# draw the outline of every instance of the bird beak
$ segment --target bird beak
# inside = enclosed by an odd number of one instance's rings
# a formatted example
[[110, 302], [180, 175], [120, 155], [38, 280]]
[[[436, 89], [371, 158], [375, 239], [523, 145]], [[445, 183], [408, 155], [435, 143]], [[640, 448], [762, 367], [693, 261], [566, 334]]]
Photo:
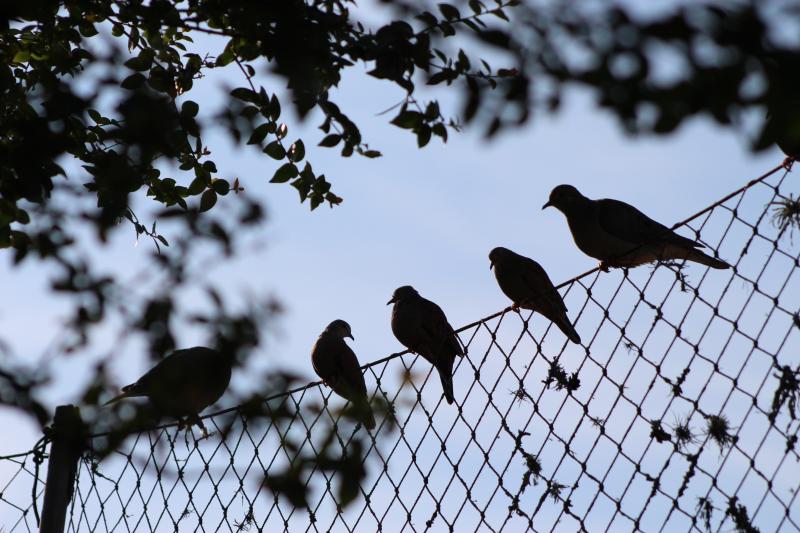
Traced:
[[354, 341], [354, 338], [352, 334], [348, 334], [347, 337]]
[[545, 208], [550, 207], [554, 205], [549, 201], [542, 206], [542, 210], [547, 209]]
[[388, 301], [386, 305], [390, 305], [394, 303], [396, 302], [394, 301], [396, 301], [394, 297]]
[[490, 261], [490, 270], [494, 269], [493, 268], [493, 262]]

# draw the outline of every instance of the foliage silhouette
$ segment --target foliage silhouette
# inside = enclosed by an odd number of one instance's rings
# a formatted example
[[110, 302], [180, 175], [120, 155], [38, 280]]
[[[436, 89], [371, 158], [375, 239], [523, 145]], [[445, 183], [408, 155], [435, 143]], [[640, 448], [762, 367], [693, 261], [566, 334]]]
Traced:
[[[421, 148], [468, 123], [483, 129], [488, 136], [528, 122], [537, 112], [558, 110], [566, 87], [588, 87], [630, 133], [667, 134], [695, 115], [707, 115], [720, 124], [735, 127], [744, 112], [756, 108], [775, 117], [752, 144], [762, 150], [778, 138], [793, 138], [797, 124], [786, 111], [800, 88], [800, 52], [777, 38], [776, 20], [797, 20], [800, 13], [770, 1], [691, 5], [644, 19], [614, 5], [587, 7], [570, 1], [531, 5], [514, 0], [478, 1], [431, 6], [388, 0], [380, 8], [391, 20], [371, 29], [360, 22], [353, 1], [151, 0], [7, 0], [0, 6], [0, 245], [15, 263], [38, 262], [55, 266], [52, 291], [69, 297], [73, 307], [61, 351], [68, 354], [86, 347], [91, 332], [114, 317], [147, 340], [154, 360], [176, 348], [172, 330], [178, 317], [208, 326], [213, 346], [236, 352], [240, 364], [261, 341], [260, 329], [280, 311], [275, 301], [258, 301], [245, 311], [231, 311], [214, 282], [200, 283], [203, 266], [192, 263], [200, 246], [214, 246], [223, 259], [239, 252], [243, 236], [260, 228], [264, 210], [263, 201], [240, 193], [255, 176], [233, 178], [221, 174], [202, 135], [213, 128], [224, 130], [235, 143], [252, 145], [262, 150], [274, 183], [289, 183], [312, 210], [326, 202], [332, 207], [342, 203], [329, 180], [307, 161], [311, 146], [340, 149], [342, 156], [380, 157], [381, 153], [366, 142], [360, 128], [333, 99], [344, 71], [365, 63], [368, 75], [403, 89], [405, 96], [392, 110], [391, 123], [412, 133]], [[165, 292], [135, 299], [123, 281], [104, 275], [84, 251], [95, 245], [86, 237], [88, 227], [104, 244], [126, 219], [138, 235], [153, 241], [152, 265], [164, 278]], [[33, 372], [17, 364], [12, 356], [0, 366], [0, 401], [47, 423], [49, 414], [38, 392], [52, 377], [50, 367]], [[127, 430], [153, 414], [92, 409], [110, 387], [103, 362], [80, 397], [94, 431], [110, 431], [107, 453]], [[218, 68], [241, 80], [216, 110], [190, 99], [197, 79]], [[320, 140], [291, 139], [282, 111], [288, 102], [303, 119], [313, 110], [323, 115]], [[203, 286], [214, 313], [202, 314], [183, 309], [174, 293], [187, 285]], [[461, 105], [450, 117], [437, 100], [420, 101], [418, 87], [427, 84], [460, 95]], [[136, 199], [149, 198], [159, 209], [152, 220], [140, 219], [132, 208]], [[260, 72], [284, 79], [289, 92], [282, 96], [259, 84]], [[191, 36], [214, 35], [222, 45], [218, 50], [199, 50]], [[665, 50], [680, 67], [673, 77], [659, 74]], [[579, 386], [574, 378], [555, 371], [549, 379], [571, 391]], [[295, 481], [275, 476], [267, 482], [291, 488]], [[330, 459], [324, 469], [346, 468], [349, 462]], [[341, 489], [350, 499], [354, 488]]]

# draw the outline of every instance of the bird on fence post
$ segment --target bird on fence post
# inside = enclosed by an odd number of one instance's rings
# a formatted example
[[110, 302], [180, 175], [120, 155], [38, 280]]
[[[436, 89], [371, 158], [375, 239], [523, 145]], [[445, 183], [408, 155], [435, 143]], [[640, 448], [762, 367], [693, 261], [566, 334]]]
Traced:
[[541, 314], [550, 320], [574, 343], [580, 344], [581, 339], [567, 316], [567, 308], [558, 292], [544, 269], [534, 260], [516, 253], [504, 247], [496, 247], [489, 252], [490, 269], [494, 269], [496, 279], [503, 293], [511, 299], [515, 310], [519, 308], [529, 309]]
[[374, 429], [376, 422], [369, 401], [365, 381], [356, 355], [343, 339], [348, 338], [354, 340], [350, 325], [343, 320], [337, 319], [330, 323], [320, 335], [313, 347], [311, 353], [313, 368], [324, 384], [328, 386], [337, 394], [352, 403], [355, 416], [369, 430]]
[[611, 199], [590, 199], [584, 196], [572, 185], [559, 185], [553, 189], [548, 200], [541, 209], [554, 206], [565, 215], [574, 240], [579, 249], [589, 256], [600, 260], [600, 269], [607, 272], [609, 267], [628, 268], [655, 261], [686, 260], [696, 262], [717, 269], [731, 268], [726, 262], [712, 257], [699, 250], [704, 245], [680, 235], [663, 225], [651, 219], [634, 207], [624, 202]]
[[125, 398], [147, 397], [158, 413], [179, 419], [182, 427], [184, 423], [190, 426], [194, 424], [200, 427], [205, 439], [208, 433], [199, 415], [203, 410], [218, 400], [224, 393], [230, 382], [234, 357], [234, 353], [225, 353], [205, 347], [197, 347], [174, 351], [132, 384], [123, 387], [121, 393], [104, 404], [109, 405]]
[[412, 352], [419, 354], [433, 365], [438, 371], [446, 400], [451, 405], [454, 401], [452, 374], [456, 354], [463, 357], [464, 351], [458, 338], [441, 308], [436, 304], [424, 298], [411, 286], [403, 286], [396, 289], [387, 305], [394, 304], [391, 321], [392, 330], [396, 338]]

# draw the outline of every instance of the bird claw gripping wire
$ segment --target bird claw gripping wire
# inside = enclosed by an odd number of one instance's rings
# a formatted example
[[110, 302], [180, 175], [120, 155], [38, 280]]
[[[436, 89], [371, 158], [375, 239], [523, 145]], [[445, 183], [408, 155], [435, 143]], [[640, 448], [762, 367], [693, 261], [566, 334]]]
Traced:
[[195, 443], [206, 439], [215, 434], [213, 432], [209, 433], [201, 418], [196, 413], [179, 420], [177, 427], [178, 431], [186, 429], [184, 436], [186, 445], [188, 446], [188, 437], [190, 433], [193, 436], [192, 426], [197, 426], [201, 429], [202, 437], [194, 439]]

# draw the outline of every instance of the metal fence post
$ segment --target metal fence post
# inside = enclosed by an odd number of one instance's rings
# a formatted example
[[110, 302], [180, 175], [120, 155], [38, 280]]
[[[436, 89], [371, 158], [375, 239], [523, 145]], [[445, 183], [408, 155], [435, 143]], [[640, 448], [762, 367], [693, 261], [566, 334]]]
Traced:
[[40, 533], [63, 533], [68, 505], [72, 498], [79, 457], [83, 448], [82, 425], [79, 410], [75, 405], [64, 405], [56, 408], [52, 430], [52, 440], [48, 463], [48, 469], [40, 528]]

